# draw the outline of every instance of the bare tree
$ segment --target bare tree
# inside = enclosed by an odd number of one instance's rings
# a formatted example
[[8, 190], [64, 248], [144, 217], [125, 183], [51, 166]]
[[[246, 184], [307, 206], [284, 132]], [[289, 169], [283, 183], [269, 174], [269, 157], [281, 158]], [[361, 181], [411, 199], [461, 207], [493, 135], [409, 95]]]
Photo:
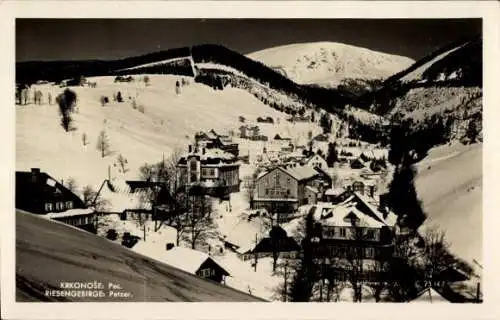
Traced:
[[123, 173], [124, 174], [128, 172], [130, 170], [127, 168], [128, 162], [128, 160], [121, 154], [119, 154], [117, 158], [117, 162], [119, 167], [119, 172]]
[[441, 272], [451, 267], [457, 268], [464, 273], [469, 276], [473, 274], [473, 269], [469, 264], [453, 255], [449, 250], [450, 244], [446, 239], [444, 231], [435, 226], [431, 226], [424, 232], [423, 239], [424, 247], [421, 257], [421, 261], [423, 265], [425, 277], [428, 284], [432, 286], [437, 286], [440, 279], [441, 280], [445, 280], [440, 277]]
[[100, 150], [101, 156], [103, 158], [111, 153], [110, 146], [109, 138], [108, 137], [105, 130], [101, 130], [98, 136], [97, 141], [96, 147], [99, 152]]
[[258, 166], [253, 173], [249, 176], [247, 178], [247, 184], [245, 190], [245, 194], [246, 198], [249, 203], [250, 208], [253, 208], [253, 202], [255, 190], [256, 186], [257, 178], [260, 172], [260, 168]]
[[216, 236], [217, 235], [216, 228], [213, 218], [212, 206], [209, 198], [202, 193], [199, 194], [187, 193], [187, 201], [188, 205], [186, 215], [184, 220], [185, 222], [185, 232], [183, 236], [183, 240], [189, 243], [192, 249], [196, 249], [200, 245], [206, 244], [207, 240]]
[[343, 256], [343, 261], [345, 264], [345, 269], [347, 276], [347, 280], [353, 288], [353, 298], [354, 302], [362, 302], [362, 288], [364, 283], [363, 279], [366, 271], [364, 268], [365, 264], [365, 249], [363, 245], [365, 241], [369, 240], [366, 235], [366, 231], [353, 217], [352, 224], [354, 226], [349, 229], [350, 233], [350, 246], [341, 249]]
[[96, 211], [102, 211], [109, 205], [109, 201], [105, 199], [104, 200], [100, 194], [99, 196], [95, 190], [94, 190], [92, 186], [88, 185], [83, 188], [82, 193], [84, 204], [87, 206], [94, 206]]
[[89, 141], [88, 140], [87, 134], [84, 132], [82, 135], [82, 142], [84, 146], [88, 145]]
[[70, 177], [71, 178], [66, 179], [64, 185], [67, 189], [74, 193], [77, 193], [78, 189], [76, 181], [74, 178]]

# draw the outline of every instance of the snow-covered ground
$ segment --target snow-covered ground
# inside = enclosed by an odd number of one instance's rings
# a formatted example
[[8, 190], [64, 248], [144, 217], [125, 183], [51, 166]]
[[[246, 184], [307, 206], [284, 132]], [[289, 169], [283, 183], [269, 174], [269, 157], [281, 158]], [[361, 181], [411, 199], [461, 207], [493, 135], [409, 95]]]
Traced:
[[293, 44], [275, 47], [251, 53], [247, 56], [261, 62], [283, 73], [294, 81], [301, 84], [316, 84], [335, 87], [344, 79], [349, 78], [374, 79], [384, 79], [409, 67], [415, 61], [409, 58], [378, 52], [364, 48], [333, 42], [315, 42], [311, 43], [305, 43]]
[[446, 238], [451, 246], [451, 250], [464, 260], [472, 263], [473, 258], [480, 263], [483, 257], [482, 246], [483, 231], [482, 226], [482, 174], [482, 144], [464, 145], [456, 143], [451, 146], [447, 145], [432, 149], [428, 156], [418, 164], [418, 173], [416, 179], [416, 184], [418, 196], [423, 202], [424, 210], [429, 215], [422, 228], [422, 232], [429, 226], [436, 225], [446, 233]]
[[[75, 130], [68, 133], [61, 128], [58, 107], [54, 102], [57, 95], [65, 89], [48, 85], [35, 85], [43, 94], [43, 105], [16, 106], [16, 170], [28, 170], [33, 167], [40, 168], [58, 180], [65, 180], [71, 177], [75, 179], [79, 187], [90, 184], [96, 189], [108, 175], [108, 166], [111, 166], [111, 176], [129, 179], [136, 178], [139, 167], [146, 162], [150, 163], [160, 161], [164, 154], [166, 158], [175, 149], [186, 150], [195, 132], [213, 129], [220, 133], [227, 133], [232, 130], [236, 134], [240, 125], [237, 117], [244, 116], [249, 124], [256, 123], [257, 117], [273, 117], [276, 125], [258, 124], [263, 134], [269, 135], [271, 140], [275, 134], [286, 134], [297, 140], [303, 139], [311, 129], [309, 124], [293, 124], [286, 121], [287, 115], [270, 108], [244, 90], [228, 88], [222, 91], [216, 91], [204, 85], [192, 82], [188, 85], [182, 87], [179, 96], [175, 92], [175, 83], [181, 77], [166, 75], [149, 75], [151, 84], [147, 86], [141, 81], [126, 83], [114, 83], [114, 77], [89, 78], [89, 81], [98, 83], [96, 88], [80, 87], [71, 87], [78, 97], [77, 112], [73, 114]], [[114, 154], [102, 158], [95, 146], [100, 130], [105, 130]], [[246, 155], [250, 149], [260, 154], [263, 146], [258, 142], [250, 142], [238, 139], [242, 143], [241, 154]], [[116, 158], [121, 153], [128, 161], [128, 172], [124, 174], [118, 172]], [[114, 102], [112, 98], [119, 90], [124, 98], [124, 103]], [[109, 104], [102, 107], [99, 100], [101, 96], [107, 96], [110, 100]], [[47, 99], [48, 93], [52, 94], [52, 104], [48, 106]], [[83, 145], [83, 134], [86, 135], [87, 144]], [[133, 109], [132, 102], [135, 98], [137, 109]], [[316, 133], [318, 129], [313, 126], [312, 130]], [[140, 111], [143, 106], [144, 112]]]

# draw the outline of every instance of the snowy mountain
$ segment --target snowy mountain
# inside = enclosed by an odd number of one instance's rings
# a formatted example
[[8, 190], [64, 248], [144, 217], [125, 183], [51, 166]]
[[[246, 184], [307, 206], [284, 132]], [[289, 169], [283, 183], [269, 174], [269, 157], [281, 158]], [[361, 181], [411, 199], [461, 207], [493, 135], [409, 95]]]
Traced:
[[456, 41], [441, 48], [421, 59], [406, 69], [394, 75], [386, 80], [386, 84], [403, 83], [416, 83], [423, 84], [428, 82], [435, 83], [459, 83], [470, 86], [482, 86], [482, 39], [478, 37], [469, 39]]
[[415, 62], [411, 59], [406, 57], [388, 54], [346, 44], [331, 42], [316, 42], [312, 43], [291, 44], [262, 50], [249, 54], [248, 57], [261, 62], [281, 73], [300, 84], [315, 84], [327, 87], [336, 87], [345, 79], [384, 79], [407, 68]]
[[366, 97], [372, 94], [373, 102], [370, 110], [393, 121], [410, 120], [417, 126], [421, 128], [438, 120], [446, 122], [451, 131], [449, 140], [463, 140], [468, 130], [476, 130], [480, 141], [482, 136], [482, 100], [483, 96], [482, 83], [482, 38], [474, 38], [455, 42], [445, 46], [418, 61], [407, 69], [390, 77], [373, 93], [364, 96], [365, 102], [370, 99]]

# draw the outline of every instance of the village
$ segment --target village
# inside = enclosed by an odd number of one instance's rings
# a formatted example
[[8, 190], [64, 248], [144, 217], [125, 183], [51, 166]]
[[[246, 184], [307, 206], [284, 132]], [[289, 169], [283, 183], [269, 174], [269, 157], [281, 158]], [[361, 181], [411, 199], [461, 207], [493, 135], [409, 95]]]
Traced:
[[[360, 280], [378, 279], [385, 272], [376, 267], [378, 259], [393, 249], [395, 233], [402, 232], [398, 227], [397, 218], [383, 203], [390, 168], [387, 162], [387, 150], [382, 147], [342, 137], [346, 128], [341, 126], [331, 133], [322, 133], [320, 129], [306, 130], [300, 135], [274, 131], [276, 118], [258, 117], [254, 120], [238, 116], [238, 126], [223, 134], [212, 129], [194, 134], [190, 144], [173, 156], [143, 170], [143, 179], [122, 181], [113, 175], [111, 166], [96, 192], [79, 197], [58, 178], [40, 168], [32, 168], [30, 172], [16, 172], [16, 207], [99, 235], [139, 253], [198, 276], [268, 300], [286, 301], [286, 291], [291, 279], [286, 270], [299, 258], [304, 238], [304, 221], [308, 215], [320, 226], [315, 242], [315, 248], [322, 265], [329, 265], [338, 274], [344, 274], [346, 286], [337, 292], [333, 286], [323, 283], [315, 299], [321, 301], [374, 300], [373, 296], [362, 287], [360, 294], [347, 279], [352, 259], [362, 261], [365, 270]], [[286, 119], [291, 123], [314, 128], [309, 117], [303, 116]], [[338, 259], [347, 261], [339, 270]]]

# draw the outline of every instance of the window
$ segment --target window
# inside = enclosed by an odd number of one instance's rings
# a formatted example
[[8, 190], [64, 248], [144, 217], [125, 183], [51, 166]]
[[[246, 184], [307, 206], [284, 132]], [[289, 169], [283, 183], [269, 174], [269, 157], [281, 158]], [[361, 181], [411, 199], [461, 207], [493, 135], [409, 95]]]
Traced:
[[374, 258], [375, 256], [375, 249], [373, 248], [365, 248], [365, 254], [366, 258]]
[[66, 201], [66, 209], [71, 209], [73, 208], [73, 204], [72, 201]]
[[346, 233], [347, 233], [345, 228], [340, 228], [339, 230], [340, 234], [340, 238], [341, 237], [345, 238], [346, 237]]
[[375, 231], [372, 229], [368, 229], [366, 233], [366, 239], [371, 240], [375, 240]]
[[197, 180], [197, 176], [196, 172], [191, 172], [190, 178], [190, 182], [196, 182]]
[[56, 202], [56, 210], [64, 210], [64, 203], [62, 202]]
[[215, 275], [215, 270], [213, 269], [203, 269], [199, 271], [199, 275], [202, 277], [207, 278], [205, 277], [210, 277], [211, 275]]
[[53, 209], [53, 204], [51, 203], [45, 203], [45, 211], [47, 212], [51, 212]]

